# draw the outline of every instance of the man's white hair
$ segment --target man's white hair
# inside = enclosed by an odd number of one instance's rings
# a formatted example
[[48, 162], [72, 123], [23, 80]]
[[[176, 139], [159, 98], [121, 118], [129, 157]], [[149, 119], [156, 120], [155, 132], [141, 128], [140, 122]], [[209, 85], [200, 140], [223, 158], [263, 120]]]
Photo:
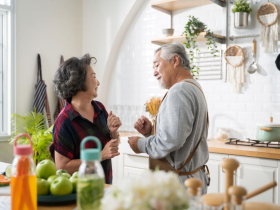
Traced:
[[175, 43], [165, 44], [163, 45], [159, 48], [155, 50], [155, 55], [158, 51], [162, 50], [161, 51], [160, 57], [167, 61], [169, 63], [173, 56], [178, 55], [180, 58], [180, 63], [182, 67], [190, 71], [191, 67], [190, 66], [190, 62], [187, 56], [186, 51], [184, 45], [178, 42], [173, 42]]

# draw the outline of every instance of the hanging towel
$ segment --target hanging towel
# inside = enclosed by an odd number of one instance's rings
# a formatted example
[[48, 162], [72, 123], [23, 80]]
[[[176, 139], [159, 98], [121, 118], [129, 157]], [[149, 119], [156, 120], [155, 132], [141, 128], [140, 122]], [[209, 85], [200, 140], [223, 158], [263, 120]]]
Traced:
[[[61, 111], [64, 107], [65, 103], [65, 100], [59, 97], [58, 96], [58, 101], [54, 115], [54, 119], [55, 121], [57, 117]], [[60, 62], [60, 66], [64, 61], [64, 58], [62, 54], [61, 56]]]
[[50, 110], [47, 93], [46, 87], [47, 87], [45, 83], [42, 79], [42, 71], [40, 54], [38, 54], [37, 59], [38, 63], [37, 78], [37, 83], [35, 86], [35, 93], [33, 106], [33, 110], [40, 113], [44, 114], [44, 107], [46, 110], [47, 120], [48, 126], [49, 128], [52, 124], [51, 119]]

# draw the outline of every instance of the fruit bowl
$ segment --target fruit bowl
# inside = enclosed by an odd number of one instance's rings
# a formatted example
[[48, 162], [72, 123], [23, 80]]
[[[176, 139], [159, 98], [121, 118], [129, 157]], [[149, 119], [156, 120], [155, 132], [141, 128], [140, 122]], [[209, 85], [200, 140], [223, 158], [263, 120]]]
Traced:
[[75, 193], [73, 193], [71, 194], [59, 196], [47, 195], [38, 195], [37, 198], [37, 202], [40, 203], [60, 203], [67, 202], [76, 201], [77, 194]]

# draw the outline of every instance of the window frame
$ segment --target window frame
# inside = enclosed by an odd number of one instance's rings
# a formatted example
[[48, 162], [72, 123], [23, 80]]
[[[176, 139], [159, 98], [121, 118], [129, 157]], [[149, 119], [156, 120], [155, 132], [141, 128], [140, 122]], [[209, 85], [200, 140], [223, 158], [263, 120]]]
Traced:
[[3, 19], [3, 28], [7, 30], [3, 34], [3, 73], [2, 71], [3, 78], [3, 90], [1, 94], [3, 93], [3, 99], [2, 103], [3, 107], [3, 115], [0, 120], [2, 120], [3, 124], [3, 130], [0, 130], [0, 141], [7, 141], [10, 137], [12, 129], [11, 122], [11, 113], [15, 113], [16, 107], [16, 100], [15, 96], [16, 86], [15, 88], [16, 80], [16, 75], [15, 71], [16, 63], [16, 58], [15, 54], [16, 50], [15, 29], [16, 24], [15, 23], [16, 17], [15, 10], [15, 4], [16, 0], [4, 0], [4, 5], [0, 3], [0, 14], [4, 14]]

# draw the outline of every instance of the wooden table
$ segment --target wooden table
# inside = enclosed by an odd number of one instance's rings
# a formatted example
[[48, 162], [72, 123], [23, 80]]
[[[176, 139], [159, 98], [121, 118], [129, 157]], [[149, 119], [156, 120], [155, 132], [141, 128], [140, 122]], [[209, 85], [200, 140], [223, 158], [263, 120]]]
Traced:
[[38, 205], [37, 210], [55, 210], [53, 209], [58, 210], [71, 210], [75, 209], [77, 205], [75, 204], [77, 203], [72, 203], [74, 204], [69, 204], [58, 206], [44, 206]]
[[[57, 205], [41, 205], [39, 204], [37, 208], [37, 210], [71, 210], [75, 209], [77, 205], [76, 202], [72, 202], [72, 203], [60, 205], [59, 204]], [[1, 196], [5, 196], [5, 198], [10, 199], [10, 195], [0, 195]], [[105, 184], [105, 188], [109, 187], [111, 185]], [[6, 208], [8, 208], [11, 206], [9, 205], [10, 206]]]
[[[72, 210], [76, 208], [76, 204], [75, 202], [73, 203], [66, 204], [60, 205], [55, 205], [57, 206], [51, 205], [53, 206], [44, 205], [40, 205], [39, 203], [37, 210]], [[5, 196], [5, 198], [10, 199], [10, 187], [0, 187], [0, 196]], [[3, 172], [8, 164], [6, 163], [0, 162], [0, 172]], [[105, 188], [109, 187], [111, 185], [105, 184]], [[7, 207], [8, 208], [11, 206]]]
[[[38, 205], [38, 209], [36, 210], [53, 210], [51, 209], [55, 210], [53, 209], [58, 210], [71, 210], [75, 209], [77, 205], [76, 203], [71, 203], [73, 204], [69, 204], [54, 206], [48, 206], [42, 205]], [[109, 187], [111, 185], [105, 184], [105, 188]]]

